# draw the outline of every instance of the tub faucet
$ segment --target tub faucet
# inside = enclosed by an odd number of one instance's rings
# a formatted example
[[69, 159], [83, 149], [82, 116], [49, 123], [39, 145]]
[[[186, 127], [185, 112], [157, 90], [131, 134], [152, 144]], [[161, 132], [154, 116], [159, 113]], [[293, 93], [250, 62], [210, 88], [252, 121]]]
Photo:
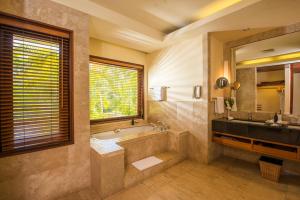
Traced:
[[131, 125], [134, 125], [139, 122], [137, 121], [133, 118], [131, 120]]
[[251, 121], [253, 120], [252, 112], [248, 112], [248, 120]]
[[159, 121], [157, 121], [158, 126], [160, 130], [161, 131], [165, 131], [169, 128], [167, 124], [163, 122]]
[[114, 132], [116, 134], [120, 132], [122, 130], [120, 129], [115, 129]]

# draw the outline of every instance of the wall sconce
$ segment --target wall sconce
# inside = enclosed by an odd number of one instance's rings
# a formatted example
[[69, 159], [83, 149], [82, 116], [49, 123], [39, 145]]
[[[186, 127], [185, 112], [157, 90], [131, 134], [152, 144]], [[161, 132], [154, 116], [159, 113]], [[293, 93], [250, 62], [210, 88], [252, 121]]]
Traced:
[[237, 91], [240, 87], [241, 86], [240, 82], [236, 81], [233, 83], [232, 83], [230, 87], [231, 87], [231, 90]]
[[230, 72], [229, 67], [229, 63], [226, 59], [224, 62], [224, 66], [222, 67], [224, 67], [223, 72], [224, 70], [224, 77], [228, 79], [229, 79], [229, 70]]
[[200, 99], [201, 97], [201, 86], [199, 85], [197, 85], [193, 87], [193, 98], [196, 99]]

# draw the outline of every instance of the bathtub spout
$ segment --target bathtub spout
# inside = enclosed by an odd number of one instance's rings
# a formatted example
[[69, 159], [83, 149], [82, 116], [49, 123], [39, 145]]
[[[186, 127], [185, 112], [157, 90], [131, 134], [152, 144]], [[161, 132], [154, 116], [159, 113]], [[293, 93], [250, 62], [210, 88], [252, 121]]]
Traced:
[[133, 118], [131, 120], [131, 125], [134, 125], [139, 122], [137, 121]]
[[120, 129], [115, 129], [113, 132], [116, 134], [120, 132], [122, 130]]

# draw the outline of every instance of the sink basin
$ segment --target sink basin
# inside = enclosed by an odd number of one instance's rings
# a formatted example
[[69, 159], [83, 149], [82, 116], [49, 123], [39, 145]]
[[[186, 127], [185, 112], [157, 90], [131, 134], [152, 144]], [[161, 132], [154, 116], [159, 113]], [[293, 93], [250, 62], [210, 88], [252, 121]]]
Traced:
[[[263, 122], [250, 121], [244, 120], [237, 120], [233, 119], [235, 120], [231, 120], [231, 122], [243, 123], [246, 124], [261, 125], [265, 125], [265, 123]], [[285, 128], [300, 130], [300, 126], [289, 125], [284, 127], [287, 127]], [[271, 127], [281, 127], [281, 125], [268, 125]]]
[[289, 125], [288, 128], [300, 130], [300, 126], [297, 126]]
[[263, 122], [242, 120], [237, 119], [233, 120], [215, 119], [217, 120], [213, 120], [212, 126], [212, 130], [216, 132], [223, 133], [227, 133], [233, 135], [263, 140], [265, 141], [276, 142], [284, 144], [295, 145], [300, 146], [300, 126], [294, 125], [276, 126], [278, 125], [268, 125]]
[[233, 122], [243, 123], [248, 124], [260, 125], [264, 125], [266, 123], [260, 122], [251, 121], [241, 120], [230, 120]]

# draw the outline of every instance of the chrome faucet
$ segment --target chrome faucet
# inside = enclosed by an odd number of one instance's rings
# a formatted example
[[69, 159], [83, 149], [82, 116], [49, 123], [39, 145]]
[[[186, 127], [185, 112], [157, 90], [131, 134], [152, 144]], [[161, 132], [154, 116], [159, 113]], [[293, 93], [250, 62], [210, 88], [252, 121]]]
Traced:
[[159, 121], [155, 122], [158, 124], [158, 127], [160, 131], [166, 131], [169, 127], [166, 123]]
[[115, 129], [113, 132], [116, 134], [120, 132], [122, 130], [120, 129]]
[[140, 123], [133, 118], [131, 120], [131, 125], [135, 125], [136, 123]]
[[248, 120], [251, 121], [253, 120], [252, 112], [248, 112]]

